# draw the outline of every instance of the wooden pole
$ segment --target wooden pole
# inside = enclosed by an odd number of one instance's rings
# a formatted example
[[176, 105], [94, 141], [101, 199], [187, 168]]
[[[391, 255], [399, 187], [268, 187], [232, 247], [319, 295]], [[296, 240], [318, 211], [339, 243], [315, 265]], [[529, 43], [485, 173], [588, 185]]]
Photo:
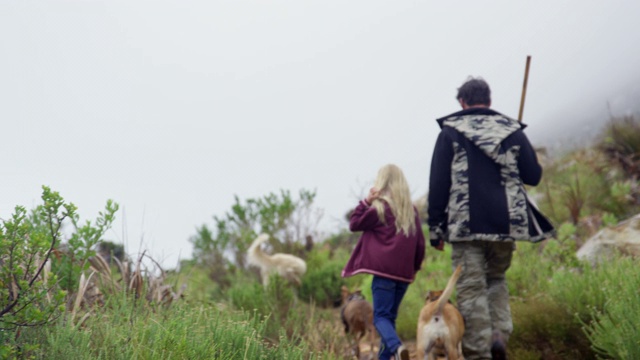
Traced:
[[520, 106], [518, 118], [518, 121], [522, 121], [525, 99], [528, 80], [529, 71], [530, 67], [531, 57], [529, 54], [526, 59], [526, 65], [522, 93]]

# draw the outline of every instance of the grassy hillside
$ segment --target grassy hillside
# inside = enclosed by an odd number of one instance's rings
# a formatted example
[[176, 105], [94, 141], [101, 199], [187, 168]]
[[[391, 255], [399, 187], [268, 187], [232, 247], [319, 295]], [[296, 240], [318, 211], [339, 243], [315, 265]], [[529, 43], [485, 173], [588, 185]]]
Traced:
[[[179, 271], [168, 273], [144, 267], [140, 259], [115, 258], [108, 264], [93, 264], [96, 246], [117, 207], [105, 212], [106, 216], [77, 229], [63, 247], [60, 233], [46, 226], [53, 219], [65, 220], [64, 201], [49, 194], [42, 207], [31, 218], [26, 213], [3, 222], [0, 248], [1, 274], [0, 358], [79, 359], [349, 359], [350, 344], [339, 321], [338, 305], [341, 285], [360, 289], [370, 299], [370, 276], [362, 275], [343, 280], [339, 275], [359, 235], [346, 232], [333, 234], [322, 242], [303, 241], [293, 235], [307, 227], [314, 193], [302, 192], [298, 201], [285, 192], [240, 202], [226, 215], [217, 217], [213, 227], [203, 226], [192, 240], [197, 248], [193, 259], [183, 262]], [[640, 276], [632, 259], [622, 257], [596, 267], [581, 263], [575, 256], [576, 249], [601, 228], [640, 213], [640, 123], [634, 118], [613, 119], [603, 130], [594, 147], [575, 150], [546, 160], [543, 184], [529, 191], [544, 212], [550, 216], [558, 230], [558, 238], [539, 244], [519, 243], [508, 276], [515, 330], [507, 347], [512, 359], [639, 359], [638, 340]], [[273, 235], [271, 248], [299, 255], [307, 260], [308, 270], [298, 288], [274, 276], [266, 288], [261, 285], [256, 270], [245, 265], [242, 254], [256, 233], [264, 231]], [[428, 247], [424, 265], [403, 301], [398, 321], [398, 333], [406, 342], [415, 339], [417, 317], [427, 290], [443, 288], [451, 272], [449, 246], [442, 253]], [[26, 248], [25, 257], [40, 265], [53, 239], [52, 268], [36, 274], [32, 265], [16, 264], [15, 251]], [[20, 306], [10, 305], [19, 300]]]

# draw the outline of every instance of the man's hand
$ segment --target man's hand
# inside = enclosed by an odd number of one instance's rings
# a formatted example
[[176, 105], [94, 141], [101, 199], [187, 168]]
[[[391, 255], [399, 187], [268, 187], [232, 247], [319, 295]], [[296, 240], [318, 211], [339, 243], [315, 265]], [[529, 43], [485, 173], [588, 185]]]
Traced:
[[444, 240], [442, 239], [437, 239], [435, 240], [430, 240], [430, 245], [436, 249], [436, 250], [443, 251], [444, 249]]

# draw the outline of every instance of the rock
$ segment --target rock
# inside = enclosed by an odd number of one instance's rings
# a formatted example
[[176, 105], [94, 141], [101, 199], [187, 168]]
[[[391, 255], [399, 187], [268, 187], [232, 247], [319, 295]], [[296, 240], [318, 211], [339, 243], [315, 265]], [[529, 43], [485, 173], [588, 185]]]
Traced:
[[588, 261], [594, 265], [604, 260], [607, 260], [618, 254], [633, 256], [640, 256], [640, 214], [639, 214], [614, 226], [602, 229], [587, 241], [577, 252], [577, 257], [582, 260]]

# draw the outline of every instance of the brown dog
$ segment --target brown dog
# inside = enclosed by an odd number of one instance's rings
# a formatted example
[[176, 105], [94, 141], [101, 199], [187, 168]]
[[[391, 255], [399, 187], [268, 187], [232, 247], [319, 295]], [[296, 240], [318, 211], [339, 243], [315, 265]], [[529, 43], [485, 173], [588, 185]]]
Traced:
[[449, 360], [456, 360], [463, 359], [461, 342], [464, 332], [464, 322], [460, 313], [449, 301], [462, 269], [460, 264], [455, 270], [446, 287], [443, 291], [429, 292], [426, 299], [427, 302], [421, 310], [418, 321], [417, 334], [417, 352], [419, 360], [435, 360], [439, 356], [444, 356]]
[[341, 289], [342, 300], [341, 319], [344, 325], [346, 335], [352, 336], [355, 340], [355, 356], [360, 359], [360, 353], [359, 344], [361, 339], [369, 332], [371, 347], [371, 352], [374, 353], [374, 338], [373, 311], [373, 307], [364, 297], [359, 290], [351, 293], [346, 286], [342, 286]]

